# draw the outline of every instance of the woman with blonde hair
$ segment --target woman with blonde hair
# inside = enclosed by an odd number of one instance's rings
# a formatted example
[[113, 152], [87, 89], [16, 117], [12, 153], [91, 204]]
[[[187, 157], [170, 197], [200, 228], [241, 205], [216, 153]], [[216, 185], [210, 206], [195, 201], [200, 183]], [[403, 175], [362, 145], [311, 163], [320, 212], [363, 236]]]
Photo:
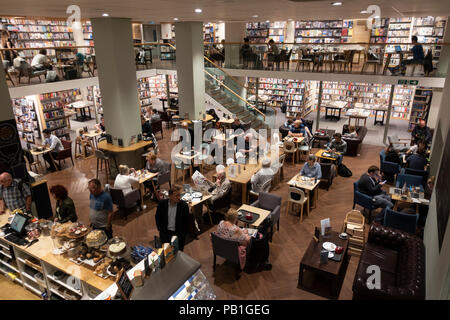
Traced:
[[116, 177], [114, 184], [114, 188], [117, 189], [121, 189], [125, 195], [132, 191], [133, 190], [132, 185], [135, 184], [139, 184], [139, 179], [130, 174], [130, 170], [133, 174], [134, 173], [136, 172], [134, 168], [130, 168], [126, 165], [119, 165], [119, 173]]
[[237, 211], [231, 207], [225, 215], [225, 220], [220, 221], [216, 233], [221, 237], [233, 240], [236, 240], [240, 242], [240, 244], [247, 247], [250, 242], [250, 237], [248, 234], [246, 229], [242, 229], [236, 225], [237, 219]]
[[349, 132], [345, 134], [346, 137], [351, 138], [357, 138], [358, 136], [357, 132], [356, 131], [356, 127], [353, 125], [352, 125], [348, 126], [348, 128]]

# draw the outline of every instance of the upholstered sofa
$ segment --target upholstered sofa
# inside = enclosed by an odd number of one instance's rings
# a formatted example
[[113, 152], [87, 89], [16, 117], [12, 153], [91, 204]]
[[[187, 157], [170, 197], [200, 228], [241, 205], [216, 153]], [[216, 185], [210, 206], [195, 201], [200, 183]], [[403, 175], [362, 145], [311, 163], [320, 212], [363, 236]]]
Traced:
[[[425, 248], [422, 240], [417, 236], [395, 229], [382, 226], [374, 222], [370, 228], [367, 242], [364, 247], [362, 252], [352, 288], [354, 300], [362, 299], [405, 300], [421, 300], [425, 299]], [[380, 267], [380, 289], [375, 288], [369, 289], [367, 283], [368, 278], [373, 274], [373, 271], [368, 272], [368, 267], [373, 265]], [[373, 283], [370, 279], [368, 283]]]
[[358, 135], [356, 138], [353, 138], [345, 137], [344, 134], [349, 132], [347, 123], [346, 125], [345, 123], [342, 130], [343, 140], [346, 141], [347, 145], [347, 151], [346, 155], [351, 156], [359, 156], [362, 144], [362, 143], [367, 133], [367, 128], [364, 126], [358, 126], [356, 127], [356, 131]]

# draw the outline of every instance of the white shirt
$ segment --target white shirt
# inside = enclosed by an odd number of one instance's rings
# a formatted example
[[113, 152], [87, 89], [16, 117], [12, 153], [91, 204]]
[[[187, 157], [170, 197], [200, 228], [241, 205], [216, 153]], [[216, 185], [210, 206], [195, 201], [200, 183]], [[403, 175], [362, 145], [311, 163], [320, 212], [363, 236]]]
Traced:
[[44, 144], [49, 145], [51, 150], [54, 151], [58, 152], [64, 150], [64, 148], [59, 138], [52, 134], [51, 134], [49, 138], [47, 138], [44, 140]]
[[132, 184], [134, 183], [138, 183], [139, 179], [134, 177], [130, 175], [124, 175], [118, 174], [116, 177], [114, 185], [115, 190], [116, 189], [121, 189], [125, 195], [132, 191]]
[[40, 53], [33, 57], [31, 64], [31, 66], [37, 66], [46, 64], [48, 61], [48, 60], [47, 56]]

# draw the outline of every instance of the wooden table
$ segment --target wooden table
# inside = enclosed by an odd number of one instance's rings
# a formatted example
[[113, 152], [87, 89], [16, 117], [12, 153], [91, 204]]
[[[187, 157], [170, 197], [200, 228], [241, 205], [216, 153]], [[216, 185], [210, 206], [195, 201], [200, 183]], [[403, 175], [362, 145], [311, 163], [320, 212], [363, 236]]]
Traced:
[[143, 206], [144, 202], [144, 198], [145, 188], [144, 183], [149, 180], [151, 181], [153, 188], [154, 191], [156, 191], [156, 188], [153, 179], [155, 177], [159, 174], [157, 173], [153, 173], [149, 172], [146, 174], [140, 170], [137, 171], [137, 176], [132, 176], [139, 178], [139, 183], [141, 199], [141, 203]]
[[[299, 288], [306, 289], [303, 285], [303, 281], [304, 271], [307, 270], [326, 277], [330, 279], [332, 283], [331, 290], [331, 294], [333, 298], [338, 298], [340, 290], [340, 284], [343, 280], [346, 272], [349, 258], [347, 250], [348, 250], [348, 239], [344, 240], [340, 239], [337, 232], [331, 231], [329, 236], [324, 237], [320, 236], [319, 243], [312, 239], [300, 263], [298, 285]], [[343, 247], [343, 256], [339, 262], [329, 259], [327, 264], [320, 265], [320, 254], [323, 243], [328, 241]]]
[[[330, 152], [324, 149], [320, 149], [320, 150], [316, 152], [315, 156], [319, 159], [324, 159], [329, 160], [333, 162], [337, 162], [338, 158], [334, 158], [328, 157], [323, 155], [323, 153]], [[339, 152], [335, 152], [333, 153], [340, 154]]]
[[60, 74], [62, 79], [66, 78], [65, 77], [65, 71], [64, 69], [73, 67], [73, 65], [63, 64], [61, 64], [57, 63], [59, 64], [54, 64], [53, 67], [55, 67], [58, 71]]
[[227, 128], [231, 128], [231, 126], [234, 122], [234, 118], [233, 120], [232, 118], [228, 119], [223, 118], [218, 121], [223, 125], [223, 126]]
[[[310, 185], [309, 181], [305, 181], [301, 180], [302, 176], [299, 174], [297, 174], [287, 183], [289, 186], [299, 188], [306, 191], [307, 193], [307, 212], [309, 216], [309, 214], [310, 208], [314, 208], [317, 206], [318, 196], [318, 190], [317, 186], [321, 183], [319, 178], [315, 183], [314, 179]], [[314, 202], [314, 206], [311, 206], [310, 201], [310, 192], [313, 192], [315, 189], [314, 196], [315, 200]]]
[[[177, 153], [174, 157], [183, 161], [183, 163], [188, 163], [189, 161], [190, 179], [192, 179], [193, 171], [193, 160], [200, 155], [200, 153], [196, 151], [195, 152], [193, 155], [184, 155], [180, 153]], [[174, 164], [172, 161], [172, 172], [174, 172], [175, 168], [174, 169]]]
[[[341, 112], [344, 107], [342, 106], [337, 106], [329, 104], [328, 104], [324, 106], [325, 108], [326, 113], [325, 114], [325, 119], [331, 118], [329, 119], [335, 119], [339, 121], [341, 117]], [[328, 113], [328, 109], [329, 110], [331, 111], [329, 115]], [[338, 115], [336, 115], [336, 113], [338, 110]]]
[[242, 204], [245, 204], [247, 201], [247, 185], [250, 181], [253, 174], [262, 168], [262, 164], [260, 162], [257, 164], [241, 164], [241, 172], [237, 173], [236, 177], [230, 177], [229, 174], [229, 167], [228, 165], [225, 169], [226, 177], [232, 182], [238, 184], [240, 184], [242, 188]]
[[[103, 279], [94, 274], [93, 271], [81, 265], [77, 265], [64, 256], [62, 255], [55, 255], [51, 252], [54, 246], [51, 237], [41, 235], [38, 239], [40, 240], [27, 248], [8, 241], [2, 237], [2, 241], [13, 247], [15, 251], [19, 253], [19, 256], [16, 255], [16, 259], [21, 258], [22, 260], [24, 255], [31, 256], [57, 269], [61, 270], [70, 275], [95, 288], [100, 291], [106, 290], [114, 281], [107, 279]], [[5, 214], [0, 215], [0, 225], [2, 226], [6, 224], [10, 215], [10, 211], [8, 209]]]
[[[187, 202], [189, 208], [190, 216], [193, 220], [190, 219], [189, 223], [189, 227], [188, 229], [195, 239], [198, 239], [198, 233], [200, 230], [199, 226], [198, 228], [198, 223], [194, 214], [196, 206], [202, 204], [209, 199], [212, 198], [212, 195], [204, 193], [202, 193], [202, 196], [201, 200], [193, 201], [192, 200]], [[203, 212], [202, 215], [203, 217]]]
[[[237, 211], [243, 210], [246, 211], [254, 213], [259, 214], [259, 218], [257, 220], [250, 224], [244, 222], [246, 225], [254, 228], [257, 229], [264, 220], [269, 216], [271, 212], [267, 210], [245, 204], [243, 204]], [[242, 222], [244, 221], [238, 220]]]
[[224, 143], [228, 142], [229, 141], [234, 140], [235, 136], [233, 135], [231, 135], [227, 138], [225, 133], [223, 133], [213, 137], [214, 140], [223, 142]]
[[[373, 109], [375, 112], [374, 121], [374, 125], [376, 125], [378, 123], [382, 125], [384, 125], [385, 114], [387, 110], [383, 108], [384, 109], [379, 108], [381, 109]], [[380, 113], [382, 114], [382, 118], [381, 120], [377, 120], [378, 113]]]
[[89, 138], [93, 140], [94, 141], [94, 145], [96, 149], [98, 149], [98, 145], [96, 137], [100, 136], [103, 133], [100, 131], [93, 130], [86, 133], [85, 132], [84, 136]]
[[[55, 168], [58, 170], [59, 170], [57, 165], [56, 167], [56, 165], [52, 155], [51, 150], [50, 148], [46, 148], [42, 151], [35, 151], [32, 149], [31, 148], [30, 153], [34, 156], [36, 156], [38, 163], [39, 161], [39, 155], [43, 155], [47, 153], [49, 154], [50, 158], [53, 163]], [[44, 166], [45, 164], [45, 158], [44, 160]]]
[[394, 200], [396, 201], [392, 210], [397, 211], [398, 205], [400, 203], [415, 204], [416, 209], [416, 213], [419, 213], [419, 205], [421, 204], [425, 205], [429, 205], [430, 201], [428, 201], [422, 202], [420, 199], [424, 199], [424, 194], [423, 192], [419, 192], [419, 199], [414, 199], [412, 198], [410, 193], [408, 189], [407, 197], [406, 199], [402, 199], [402, 195], [398, 194], [395, 194], [393, 190], [396, 188], [390, 188], [389, 192], [393, 201]]
[[[316, 141], [319, 145], [319, 148], [322, 148], [324, 145], [330, 141], [335, 132], [335, 130], [329, 129], [319, 129], [319, 132], [316, 132], [313, 135], [314, 140], [313, 143], [313, 147], [316, 143]], [[319, 133], [324, 132], [324, 135], [318, 133], [321, 132]], [[322, 142], [325, 141], [326, 143]]]
[[[117, 158], [119, 156], [119, 161], [124, 160], [120, 162], [126, 164], [130, 167], [138, 168], [142, 166], [142, 160], [140, 159], [140, 155], [137, 151], [151, 144], [153, 141], [141, 141], [131, 145], [127, 147], [122, 147], [111, 144], [106, 141], [107, 140], [103, 140], [98, 143], [98, 149], [107, 151], [112, 153], [115, 166], [118, 171]], [[124, 154], [128, 152], [134, 152], [136, 156], [131, 158]], [[134, 161], [129, 159], [137, 159]]]
[[[196, 120], [201, 120], [205, 122], [208, 122], [214, 119], [212, 115], [208, 114], [207, 113], [204, 120], [202, 119], [198, 119]], [[184, 120], [181, 121], [183, 122], [192, 123], [192, 121], [188, 119], [184, 119]]]
[[76, 114], [76, 112], [72, 110], [66, 109], [64, 109], [65, 118], [66, 124], [69, 129], [71, 128], [70, 119], [71, 116], [75, 114]]
[[351, 120], [354, 119], [355, 119], [355, 126], [359, 126], [359, 124], [360, 120], [364, 120], [364, 126], [366, 126], [366, 121], [369, 115], [363, 114], [348, 114], [349, 120], [349, 124], [348, 122], [349, 127], [351, 124]]
[[[74, 102], [67, 105], [69, 107], [71, 107], [77, 110], [76, 121], [84, 122], [84, 121], [93, 119], [92, 118], [90, 108], [93, 104], [92, 102], [79, 101], [75, 102]], [[89, 116], [87, 116], [86, 112], [86, 108], [88, 110], [89, 114]], [[80, 116], [78, 116], [78, 109], [80, 112]]]

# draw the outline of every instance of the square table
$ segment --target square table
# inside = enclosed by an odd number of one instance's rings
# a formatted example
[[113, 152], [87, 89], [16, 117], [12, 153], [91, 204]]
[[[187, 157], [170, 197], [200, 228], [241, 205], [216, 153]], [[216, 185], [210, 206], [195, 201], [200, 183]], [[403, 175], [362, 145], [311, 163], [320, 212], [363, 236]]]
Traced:
[[241, 169], [240, 173], [237, 173], [236, 177], [230, 177], [229, 172], [229, 167], [228, 165], [225, 169], [226, 176], [230, 181], [231, 182], [239, 184], [242, 186], [242, 204], [245, 204], [247, 201], [247, 185], [250, 181], [253, 174], [259, 170], [262, 166], [261, 162], [260, 162], [256, 164], [240, 164]]
[[[57, 170], [58, 170], [58, 166], [56, 166], [55, 162], [51, 153], [51, 149], [47, 147], [45, 147], [44, 150], [40, 151], [35, 150], [31, 149], [30, 152], [34, 157], [35, 155], [39, 163], [39, 155], [43, 155], [47, 153], [49, 153], [50, 158], [54, 165]], [[44, 166], [45, 164], [45, 158], [44, 160]]]
[[[287, 183], [289, 186], [299, 188], [306, 191], [307, 193], [307, 214], [309, 215], [310, 208], [314, 208], [317, 206], [318, 196], [318, 191], [317, 187], [320, 183], [320, 179], [319, 178], [316, 182], [312, 181], [311, 182], [302, 180], [302, 176], [299, 174], [297, 174]], [[314, 207], [310, 206], [310, 192], [314, 192], [314, 196], [315, 200], [314, 203]]]
[[97, 150], [98, 148], [97, 139], [94, 139], [97, 137], [101, 135], [103, 133], [100, 131], [93, 130], [86, 133], [85, 132], [84, 136], [89, 138], [93, 140], [94, 141], [94, 145]]
[[[325, 119], [331, 118], [329, 119], [335, 119], [339, 121], [341, 117], [341, 112], [343, 108], [344, 107], [332, 105], [328, 104], [329, 105], [325, 105]], [[327, 112], [330, 110], [330, 113]], [[337, 112], [337, 116], [336, 114]]]
[[[198, 233], [200, 230], [199, 226], [198, 228], [198, 223], [194, 214], [195, 210], [195, 206], [203, 204], [206, 201], [212, 197], [212, 195], [206, 192], [202, 192], [202, 196], [201, 200], [193, 201], [185, 201], [188, 205], [190, 214], [189, 219], [189, 225], [188, 227], [189, 231], [195, 239], [198, 239]], [[203, 217], [203, 212], [202, 215]]]
[[408, 190], [406, 199], [402, 199], [402, 195], [394, 193], [394, 189], [397, 189], [392, 187], [388, 189], [392, 199], [396, 201], [392, 210], [397, 211], [398, 205], [401, 202], [409, 204], [415, 204], [416, 209], [416, 213], [419, 213], [419, 205], [421, 204], [425, 205], [429, 205], [430, 201], [426, 199], [424, 199], [424, 194], [423, 192], [419, 192], [419, 199], [413, 199], [409, 190]]
[[[339, 284], [344, 278], [348, 263], [348, 239], [343, 240], [338, 237], [338, 233], [331, 230], [329, 235], [325, 237], [321, 236], [318, 242], [312, 239], [301, 261], [299, 271], [298, 288], [307, 289], [303, 287], [303, 280], [304, 270], [306, 270], [326, 277], [330, 279], [332, 283], [331, 290], [331, 294], [333, 298], [338, 298], [340, 290], [340, 286]], [[320, 264], [320, 251], [324, 242], [330, 242], [343, 247], [343, 256], [339, 262], [329, 259], [327, 264]]]
[[[91, 120], [92, 119], [90, 107], [93, 106], [93, 102], [77, 101], [66, 105], [69, 107], [71, 107], [77, 110], [76, 119], [74, 120], [78, 121], [83, 122], [87, 120]], [[86, 109], [88, 110], [89, 114], [89, 116], [87, 116]], [[78, 110], [80, 111], [80, 115], [78, 115]]]
[[139, 178], [139, 183], [141, 199], [141, 203], [143, 206], [144, 202], [144, 193], [145, 189], [144, 182], [150, 180], [153, 186], [153, 191], [154, 189], [156, 192], [156, 187], [154, 183], [153, 178], [157, 176], [158, 174], [159, 173], [155, 173], [147, 172], [142, 170], [138, 170], [134, 176], [135, 177]]
[[231, 124], [232, 125], [234, 121], [235, 120], [231, 118], [229, 119], [221, 118], [219, 121], [223, 126], [227, 128], [231, 128]]
[[[184, 160], [183, 162], [187, 163], [188, 162], [190, 163], [189, 167], [190, 173], [190, 177], [192, 177], [193, 173], [193, 160], [200, 155], [200, 153], [196, 151], [195, 152], [193, 155], [184, 155], [180, 153], [177, 153], [177, 154], [173, 156], [177, 158], [177, 159]], [[172, 172], [174, 172], [174, 164], [172, 161]]]
[[[323, 153], [330, 152], [324, 149], [320, 149], [320, 150], [316, 152], [315, 156], [319, 159], [324, 159], [332, 161], [337, 163], [338, 158], [335, 158], [324, 156]], [[333, 153], [340, 154], [339, 152], [335, 152]]]
[[351, 120], [354, 119], [355, 119], [355, 126], [358, 126], [360, 120], [364, 120], [364, 126], [366, 126], [366, 121], [367, 119], [370, 115], [370, 111], [362, 109], [351, 109], [353, 110], [348, 110], [346, 114], [349, 118], [349, 124], [348, 122], [349, 127], [351, 124]]
[[259, 214], [259, 218], [257, 220], [250, 224], [246, 223], [246, 226], [249, 227], [249, 226], [254, 228], [257, 229], [264, 220], [269, 216], [271, 212], [267, 210], [245, 204], [244, 204], [237, 210], [238, 212], [241, 210], [247, 211], [253, 213]]

